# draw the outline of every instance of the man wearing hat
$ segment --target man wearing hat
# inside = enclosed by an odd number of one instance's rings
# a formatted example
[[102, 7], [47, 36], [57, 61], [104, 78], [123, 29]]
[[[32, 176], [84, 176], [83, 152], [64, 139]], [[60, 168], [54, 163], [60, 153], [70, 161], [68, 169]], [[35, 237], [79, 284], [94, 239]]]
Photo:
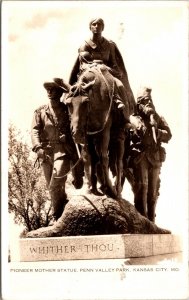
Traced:
[[162, 164], [166, 157], [165, 149], [160, 145], [163, 143], [168, 143], [172, 136], [170, 129], [164, 118], [158, 115], [152, 100], [151, 93], [151, 88], [147, 87], [140, 87], [137, 97], [137, 113], [130, 117], [131, 126], [130, 133], [131, 144], [130, 145], [130, 159], [127, 166], [133, 171], [134, 179], [133, 191], [134, 193], [134, 203], [137, 210], [151, 221], [155, 222], [155, 210], [158, 196], [159, 196], [160, 181], [160, 177], [159, 177]]
[[62, 94], [69, 92], [69, 85], [64, 82], [63, 80], [55, 78], [53, 82], [45, 82], [43, 86], [46, 89], [49, 100], [48, 104], [42, 106], [35, 110], [32, 123], [31, 138], [33, 147], [32, 150], [37, 153], [37, 157], [43, 170], [46, 181], [50, 194], [52, 203], [54, 220], [56, 220], [61, 216], [67, 201], [67, 196], [65, 192], [65, 183], [67, 178], [67, 174], [72, 168], [72, 174], [74, 178], [73, 183], [76, 188], [81, 188], [83, 184], [83, 166], [79, 159], [75, 145], [70, 132], [70, 124], [69, 117], [66, 105], [60, 101]]

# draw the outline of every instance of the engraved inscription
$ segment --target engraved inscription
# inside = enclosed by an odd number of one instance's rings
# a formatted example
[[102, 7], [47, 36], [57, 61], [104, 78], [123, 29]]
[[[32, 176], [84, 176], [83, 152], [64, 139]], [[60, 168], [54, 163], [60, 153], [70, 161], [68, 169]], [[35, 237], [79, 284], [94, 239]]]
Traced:
[[62, 245], [48, 246], [44, 246], [30, 247], [29, 250], [31, 254], [45, 254], [43, 255], [52, 254], [59, 254], [76, 253], [80, 252], [84, 253], [103, 252], [109, 252], [114, 250], [114, 245], [112, 244], [106, 243], [108, 244], [94, 244], [74, 245]]

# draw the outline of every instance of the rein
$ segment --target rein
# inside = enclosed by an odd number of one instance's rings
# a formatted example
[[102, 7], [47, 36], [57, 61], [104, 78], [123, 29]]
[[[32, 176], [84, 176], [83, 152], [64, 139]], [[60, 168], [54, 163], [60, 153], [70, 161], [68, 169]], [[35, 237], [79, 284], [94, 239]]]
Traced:
[[53, 178], [57, 179], [60, 179], [66, 177], [76, 166], [79, 162], [80, 160], [81, 162], [82, 158], [81, 156], [77, 161], [70, 169], [67, 173], [62, 176], [56, 176]]
[[53, 178], [58, 179], [66, 177], [76, 166], [79, 162], [80, 160], [81, 162], [82, 158], [81, 154], [79, 150], [78, 144], [75, 144], [77, 152], [79, 159], [77, 161], [70, 169], [66, 174], [62, 176], [57, 176]]
[[[62, 176], [56, 176], [53, 178], [57, 179], [60, 179], [66, 177], [70, 172], [71, 174], [71, 172], [77, 165], [82, 159], [82, 156], [81, 155], [77, 144], [75, 144], [78, 155], [78, 157], [79, 157], [77, 161], [70, 169], [67, 173]], [[37, 158], [34, 164], [34, 169], [35, 167], [39, 168], [41, 164], [40, 165], [40, 160], [37, 156]], [[53, 163], [51, 161], [49, 156], [47, 156], [48, 159], [52, 166], [53, 166]], [[37, 165], [38, 162], [38, 167]]]

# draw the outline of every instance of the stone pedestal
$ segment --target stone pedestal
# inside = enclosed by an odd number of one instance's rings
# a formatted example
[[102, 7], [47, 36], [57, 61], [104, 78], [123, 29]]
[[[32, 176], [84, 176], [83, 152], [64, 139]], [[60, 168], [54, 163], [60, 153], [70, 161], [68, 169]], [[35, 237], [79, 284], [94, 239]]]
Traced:
[[180, 252], [182, 251], [181, 241], [179, 235], [167, 234], [118, 234], [116, 235], [105, 235], [65, 237], [37, 238], [30, 238], [20, 239], [19, 243], [20, 249], [20, 261], [50, 261], [96, 259], [118, 259], [139, 257], [143, 257]]

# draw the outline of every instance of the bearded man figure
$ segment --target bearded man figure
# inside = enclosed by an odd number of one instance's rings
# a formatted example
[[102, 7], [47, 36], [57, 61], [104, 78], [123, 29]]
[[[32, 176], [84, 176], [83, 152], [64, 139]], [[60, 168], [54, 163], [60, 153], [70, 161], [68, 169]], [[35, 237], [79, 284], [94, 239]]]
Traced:
[[158, 115], [152, 100], [151, 93], [151, 88], [143, 87], [139, 91], [137, 97], [137, 113], [130, 116], [130, 121], [132, 126], [130, 130], [130, 138], [131, 142], [130, 146], [129, 167], [133, 170], [134, 182], [133, 188], [134, 196], [134, 203], [135, 207], [140, 213], [151, 221], [155, 223], [155, 211], [158, 195], [159, 197], [160, 179], [160, 172], [162, 164], [165, 161], [166, 155], [165, 149], [160, 145], [163, 143], [168, 143], [172, 136], [170, 129], [164, 118]]

